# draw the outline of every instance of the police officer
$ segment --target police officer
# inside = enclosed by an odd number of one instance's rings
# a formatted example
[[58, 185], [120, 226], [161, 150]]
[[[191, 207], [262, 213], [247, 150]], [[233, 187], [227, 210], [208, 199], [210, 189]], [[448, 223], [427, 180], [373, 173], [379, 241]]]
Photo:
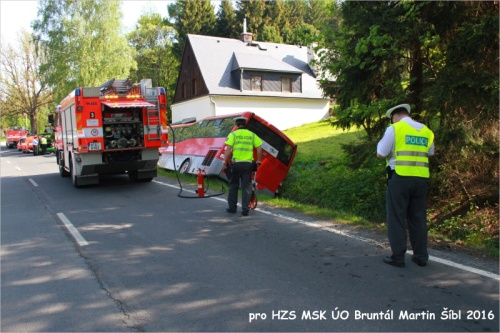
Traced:
[[47, 138], [43, 136], [42, 136], [40, 141], [40, 145], [42, 150], [42, 155], [45, 155], [46, 154], [47, 146]]
[[32, 141], [33, 145], [33, 155], [37, 156], [39, 152], [38, 151], [38, 147], [39, 143], [38, 138], [39, 137], [35, 136], [33, 142]]
[[413, 120], [410, 116], [411, 109], [409, 104], [400, 104], [386, 111], [386, 116], [391, 119], [391, 125], [386, 130], [384, 135], [377, 145], [377, 158], [387, 158], [388, 184], [386, 194], [387, 226], [389, 241], [393, 255], [385, 257], [383, 261], [391, 266], [405, 267], [405, 256], [407, 245], [406, 226], [407, 224], [413, 253], [412, 261], [421, 266], [426, 266], [429, 256], [427, 250], [427, 232], [426, 203], [429, 173], [429, 163], [428, 156], [434, 155], [434, 134], [429, 128], [422, 124]]
[[257, 167], [261, 164], [262, 156], [262, 140], [254, 133], [246, 129], [247, 118], [242, 117], [235, 118], [237, 130], [229, 134], [225, 144], [227, 145], [225, 155], [225, 159], [223, 163], [223, 168], [227, 169], [230, 165], [232, 173], [229, 180], [228, 207], [226, 211], [230, 213], [236, 213], [238, 197], [238, 191], [241, 179], [242, 197], [242, 215], [248, 217], [250, 197], [251, 199], [252, 182], [251, 175], [253, 167], [254, 157], [254, 148], [256, 148], [257, 156]]

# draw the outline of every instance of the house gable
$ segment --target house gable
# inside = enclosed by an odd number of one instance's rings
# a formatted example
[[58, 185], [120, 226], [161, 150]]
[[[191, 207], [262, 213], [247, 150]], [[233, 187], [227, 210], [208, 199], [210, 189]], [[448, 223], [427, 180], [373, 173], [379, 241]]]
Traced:
[[184, 101], [203, 96], [208, 95], [209, 92], [204, 80], [194, 52], [189, 39], [188, 39], [186, 43], [181, 64], [174, 97], [173, 103]]

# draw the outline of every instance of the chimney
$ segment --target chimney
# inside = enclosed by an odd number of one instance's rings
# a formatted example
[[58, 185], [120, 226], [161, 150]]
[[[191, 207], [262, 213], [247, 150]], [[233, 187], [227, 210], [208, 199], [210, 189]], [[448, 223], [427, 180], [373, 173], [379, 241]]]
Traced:
[[241, 35], [241, 40], [246, 43], [251, 43], [253, 39], [253, 34], [251, 33], [247, 33], [246, 16], [245, 17], [243, 23], [243, 32]]

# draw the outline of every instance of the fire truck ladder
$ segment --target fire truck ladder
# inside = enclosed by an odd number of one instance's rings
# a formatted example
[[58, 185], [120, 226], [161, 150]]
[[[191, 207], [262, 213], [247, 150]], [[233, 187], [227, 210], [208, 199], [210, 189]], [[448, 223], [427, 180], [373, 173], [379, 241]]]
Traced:
[[[152, 88], [145, 88], [146, 101], [155, 105], [147, 108], [147, 113], [146, 118], [147, 122], [146, 126], [148, 134], [148, 140], [152, 141], [153, 140], [161, 140], [161, 129], [160, 112], [160, 108], [158, 100], [158, 87]], [[156, 126], [156, 131], [154, 130]]]

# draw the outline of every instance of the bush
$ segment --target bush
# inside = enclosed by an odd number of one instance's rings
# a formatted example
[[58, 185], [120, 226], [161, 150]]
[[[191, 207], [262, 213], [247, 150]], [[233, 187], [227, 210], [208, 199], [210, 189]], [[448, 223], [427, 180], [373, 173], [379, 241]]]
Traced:
[[285, 197], [304, 204], [311, 204], [329, 208], [334, 210], [357, 215], [363, 218], [374, 221], [380, 221], [385, 219], [385, 179], [384, 168], [360, 168], [352, 169], [343, 161], [325, 163], [303, 163], [293, 166], [282, 189]]

